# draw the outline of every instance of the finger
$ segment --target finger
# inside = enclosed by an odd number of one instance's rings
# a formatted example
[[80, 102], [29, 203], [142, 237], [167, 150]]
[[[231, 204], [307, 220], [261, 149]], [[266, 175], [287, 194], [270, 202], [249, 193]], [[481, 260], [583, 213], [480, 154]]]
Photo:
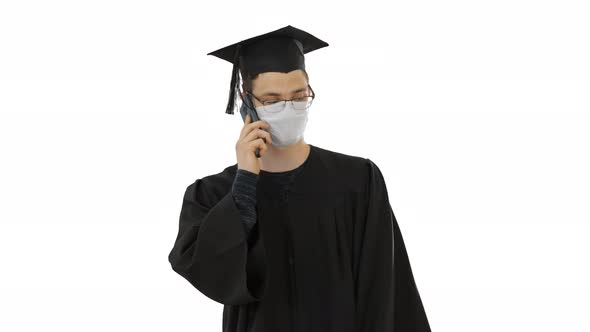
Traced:
[[266, 143], [272, 143], [271, 136], [269, 132], [259, 128], [253, 130], [244, 138], [246, 141], [250, 141], [254, 140], [258, 138], [264, 138], [266, 139]]
[[262, 157], [266, 152], [268, 148], [268, 145], [263, 142], [262, 142], [260, 146], [260, 156]]
[[245, 124], [240, 134], [240, 139], [242, 139], [247, 136], [248, 136], [250, 132], [256, 129], [263, 128], [268, 128], [271, 126], [270, 125], [262, 120], [259, 120], [252, 123], [246, 124]]
[[265, 138], [267, 144], [272, 144], [272, 142], [270, 133], [262, 129], [257, 128], [257, 129], [252, 130], [244, 139], [246, 141], [251, 141], [255, 140], [259, 138]]
[[262, 120], [260, 120], [247, 124], [248, 127], [253, 128], [269, 128], [270, 126], [268, 123]]
[[254, 152], [258, 147], [260, 150], [261, 157], [268, 148], [267, 146], [262, 139], [263, 138], [259, 138], [249, 142], [249, 144], [248, 142], [250, 149]]

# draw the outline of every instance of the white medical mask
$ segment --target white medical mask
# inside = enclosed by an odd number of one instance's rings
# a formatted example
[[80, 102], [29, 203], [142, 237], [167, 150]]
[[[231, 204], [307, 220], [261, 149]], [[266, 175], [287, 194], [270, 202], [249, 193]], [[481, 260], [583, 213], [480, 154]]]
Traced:
[[291, 102], [287, 102], [282, 111], [274, 111], [281, 108], [284, 102], [278, 102], [275, 104], [265, 106], [269, 111], [265, 110], [262, 106], [257, 106], [256, 110], [260, 120], [267, 122], [271, 127], [267, 129], [271, 135], [272, 145], [283, 147], [293, 144], [299, 141], [303, 136], [308, 119], [309, 108], [302, 110], [295, 110]]

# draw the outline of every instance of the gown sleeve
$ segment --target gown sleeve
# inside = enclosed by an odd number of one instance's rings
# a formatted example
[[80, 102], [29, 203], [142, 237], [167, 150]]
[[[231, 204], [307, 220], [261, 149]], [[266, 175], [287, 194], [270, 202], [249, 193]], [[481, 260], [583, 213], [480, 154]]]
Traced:
[[242, 169], [238, 168], [236, 174], [232, 187], [232, 192], [235, 203], [240, 212], [242, 223], [249, 238], [249, 244], [253, 228], [256, 224], [257, 219], [256, 206], [256, 201], [257, 197], [256, 195], [258, 178], [258, 174]]
[[427, 332], [431, 331], [419, 293], [414, 280], [409, 260], [400, 230], [389, 202], [385, 181], [381, 172], [375, 163], [368, 159], [369, 175], [366, 190], [366, 211], [364, 218], [354, 230], [354, 252], [356, 264], [352, 264], [355, 283], [355, 332], [391, 332], [396, 331], [413, 332]]
[[258, 231], [256, 226], [249, 232], [245, 231], [241, 215], [230, 190], [219, 199], [215, 199], [202, 179], [198, 179], [186, 188], [181, 208], [178, 234], [173, 247], [168, 256], [172, 269], [187, 280], [202, 293], [213, 300], [226, 305], [239, 305], [261, 300], [264, 287], [264, 257], [260, 257], [262, 250], [256, 250], [256, 256], [248, 242], [250, 238], [259, 239], [255, 234], [247, 234]]

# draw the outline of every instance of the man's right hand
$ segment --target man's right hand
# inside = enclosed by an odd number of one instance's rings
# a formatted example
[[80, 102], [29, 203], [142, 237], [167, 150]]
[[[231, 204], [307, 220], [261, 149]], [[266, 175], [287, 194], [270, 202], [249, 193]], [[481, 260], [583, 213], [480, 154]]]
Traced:
[[[261, 128], [268, 128], [271, 126], [262, 120], [252, 122], [251, 119], [250, 114], [247, 114], [246, 119], [243, 126], [238, 140], [236, 144], [236, 155], [238, 168], [246, 170], [259, 175], [260, 169], [259, 158], [257, 158], [255, 154], [256, 148], [260, 149], [259, 153], [262, 158], [267, 149], [267, 144], [272, 144], [270, 133]], [[265, 144], [263, 138], [267, 140]]]

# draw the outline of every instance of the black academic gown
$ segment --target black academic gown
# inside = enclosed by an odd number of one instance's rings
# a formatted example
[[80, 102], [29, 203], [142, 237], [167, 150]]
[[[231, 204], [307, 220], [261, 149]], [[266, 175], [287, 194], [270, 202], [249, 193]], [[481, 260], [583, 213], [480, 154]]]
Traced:
[[168, 258], [172, 268], [206, 296], [224, 305], [223, 314], [223, 332], [382, 332], [431, 331], [414, 279], [402, 235], [390, 205], [384, 178], [376, 164], [369, 159], [338, 153], [311, 145], [310, 154], [288, 193], [288, 203], [283, 203], [273, 192], [267, 178], [261, 175], [257, 185], [257, 223], [248, 235], [240, 221], [240, 213], [233, 200], [231, 188], [238, 164], [230, 165], [221, 172], [198, 179], [186, 188], [180, 215], [179, 232]]

